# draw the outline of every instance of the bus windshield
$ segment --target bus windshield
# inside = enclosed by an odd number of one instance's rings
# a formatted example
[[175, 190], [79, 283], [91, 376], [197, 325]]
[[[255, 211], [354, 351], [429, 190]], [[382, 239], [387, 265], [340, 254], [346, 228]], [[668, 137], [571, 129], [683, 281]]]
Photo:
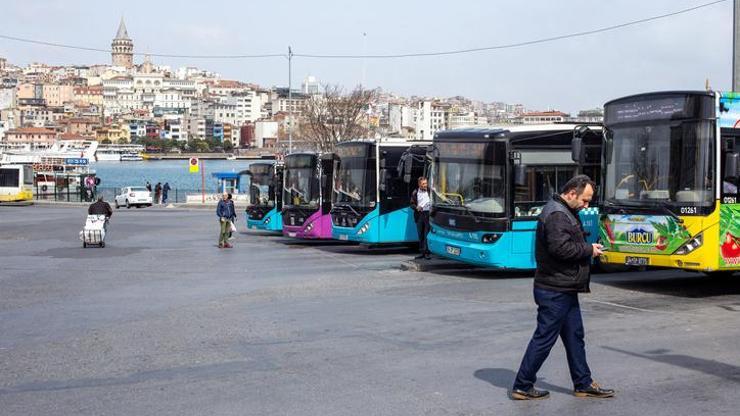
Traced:
[[249, 170], [251, 174], [250, 193], [250, 200], [253, 205], [274, 206], [276, 201], [274, 197], [275, 191], [274, 187], [275, 179], [273, 164], [256, 163], [249, 166]]
[[320, 195], [319, 180], [317, 173], [317, 163], [318, 159], [316, 155], [290, 155], [286, 158], [285, 167], [283, 193], [283, 200], [286, 205], [291, 206], [299, 206], [318, 207]]
[[334, 178], [333, 203], [347, 204], [365, 207], [371, 207], [375, 205], [376, 197], [376, 177], [375, 172], [374, 159], [362, 157], [341, 157], [335, 169]]
[[655, 123], [634, 125], [622, 125], [609, 130], [611, 146], [610, 157], [607, 161], [607, 174], [605, 186], [606, 201], [613, 204], [642, 205], [648, 206], [663, 203], [683, 205], [708, 205], [714, 203], [714, 138], [715, 126], [713, 121], [686, 121], [677, 123], [664, 121]]
[[454, 141], [456, 142], [440, 142], [435, 144], [436, 152], [432, 180], [433, 204], [438, 207], [467, 210], [478, 213], [497, 215], [505, 214], [505, 148], [503, 143], [491, 143], [481, 142], [469, 143]]

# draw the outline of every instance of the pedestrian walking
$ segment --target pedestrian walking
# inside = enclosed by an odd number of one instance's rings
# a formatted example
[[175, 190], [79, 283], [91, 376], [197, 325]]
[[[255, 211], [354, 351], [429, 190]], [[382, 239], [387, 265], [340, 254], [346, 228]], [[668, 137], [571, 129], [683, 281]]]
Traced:
[[234, 209], [234, 205], [228, 201], [228, 193], [224, 192], [217, 206], [217, 215], [219, 219], [220, 231], [218, 244], [219, 248], [233, 248], [228, 242], [228, 238], [231, 228], [231, 224], [236, 215]]
[[431, 199], [428, 187], [428, 180], [424, 177], [418, 177], [418, 188], [412, 192], [411, 199], [411, 206], [414, 210], [414, 218], [417, 228], [420, 254], [414, 258], [418, 259], [432, 259], [428, 247], [427, 240], [427, 236], [430, 230], [430, 217]]
[[162, 187], [161, 182], [158, 182], [155, 187], [155, 197], [154, 199], [156, 204], [161, 204]]
[[564, 185], [559, 195], [554, 195], [544, 207], [538, 218], [535, 241], [535, 256], [537, 263], [533, 293], [537, 309], [537, 327], [529, 343], [517, 374], [511, 394], [512, 399], [520, 400], [543, 399], [549, 397], [549, 391], [535, 389], [536, 375], [559, 336], [564, 344], [575, 396], [604, 398], [614, 396], [614, 390], [603, 388], [592, 379], [585, 352], [584, 329], [578, 297], [579, 293], [589, 292], [591, 259], [603, 254], [603, 247], [599, 244], [590, 244], [586, 242], [584, 231], [577, 212], [588, 206], [594, 194], [595, 184], [587, 175], [577, 175]]
[[148, 181], [147, 181], [145, 186], [148, 192], [152, 192], [152, 187], [150, 182]]
[[171, 189], [171, 188], [168, 182], [165, 182], [164, 186], [162, 188], [162, 203], [165, 204], [167, 203], [168, 198], [168, 194]]

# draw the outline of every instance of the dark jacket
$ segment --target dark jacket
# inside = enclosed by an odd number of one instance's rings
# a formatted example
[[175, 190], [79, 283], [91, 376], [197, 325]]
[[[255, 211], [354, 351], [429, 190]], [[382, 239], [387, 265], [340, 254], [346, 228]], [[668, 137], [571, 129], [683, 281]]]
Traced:
[[90, 205], [88, 209], [88, 215], [104, 215], [107, 217], [111, 217], [113, 212], [110, 205], [106, 202], [102, 201], [97, 201]]
[[586, 234], [583, 228], [577, 212], [568, 207], [559, 195], [554, 195], [552, 200], [547, 203], [539, 216], [536, 233], [535, 250], [535, 255], [537, 266], [534, 283], [536, 287], [557, 291], [568, 292], [589, 292], [590, 270], [590, 262], [593, 250], [591, 244], [587, 243], [585, 238]]
[[225, 201], [222, 199], [218, 201], [217, 210], [217, 216], [220, 218], [224, 218], [228, 220], [233, 220], [236, 216], [234, 205], [232, 201]]

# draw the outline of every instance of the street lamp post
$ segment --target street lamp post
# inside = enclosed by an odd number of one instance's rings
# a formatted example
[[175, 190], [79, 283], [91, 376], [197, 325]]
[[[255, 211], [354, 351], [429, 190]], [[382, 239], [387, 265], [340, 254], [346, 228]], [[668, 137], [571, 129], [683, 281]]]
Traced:
[[292, 58], [293, 56], [292, 49], [289, 45], [288, 50], [288, 130], [289, 146], [289, 150], [288, 154], [292, 152]]

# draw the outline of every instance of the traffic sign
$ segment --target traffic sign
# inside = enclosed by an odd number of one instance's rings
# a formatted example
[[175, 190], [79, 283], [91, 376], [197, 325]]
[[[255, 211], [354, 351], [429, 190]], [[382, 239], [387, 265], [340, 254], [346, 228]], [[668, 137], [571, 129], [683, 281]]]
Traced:
[[199, 159], [196, 157], [191, 157], [189, 160], [189, 172], [192, 173], [198, 173], [199, 171]]

